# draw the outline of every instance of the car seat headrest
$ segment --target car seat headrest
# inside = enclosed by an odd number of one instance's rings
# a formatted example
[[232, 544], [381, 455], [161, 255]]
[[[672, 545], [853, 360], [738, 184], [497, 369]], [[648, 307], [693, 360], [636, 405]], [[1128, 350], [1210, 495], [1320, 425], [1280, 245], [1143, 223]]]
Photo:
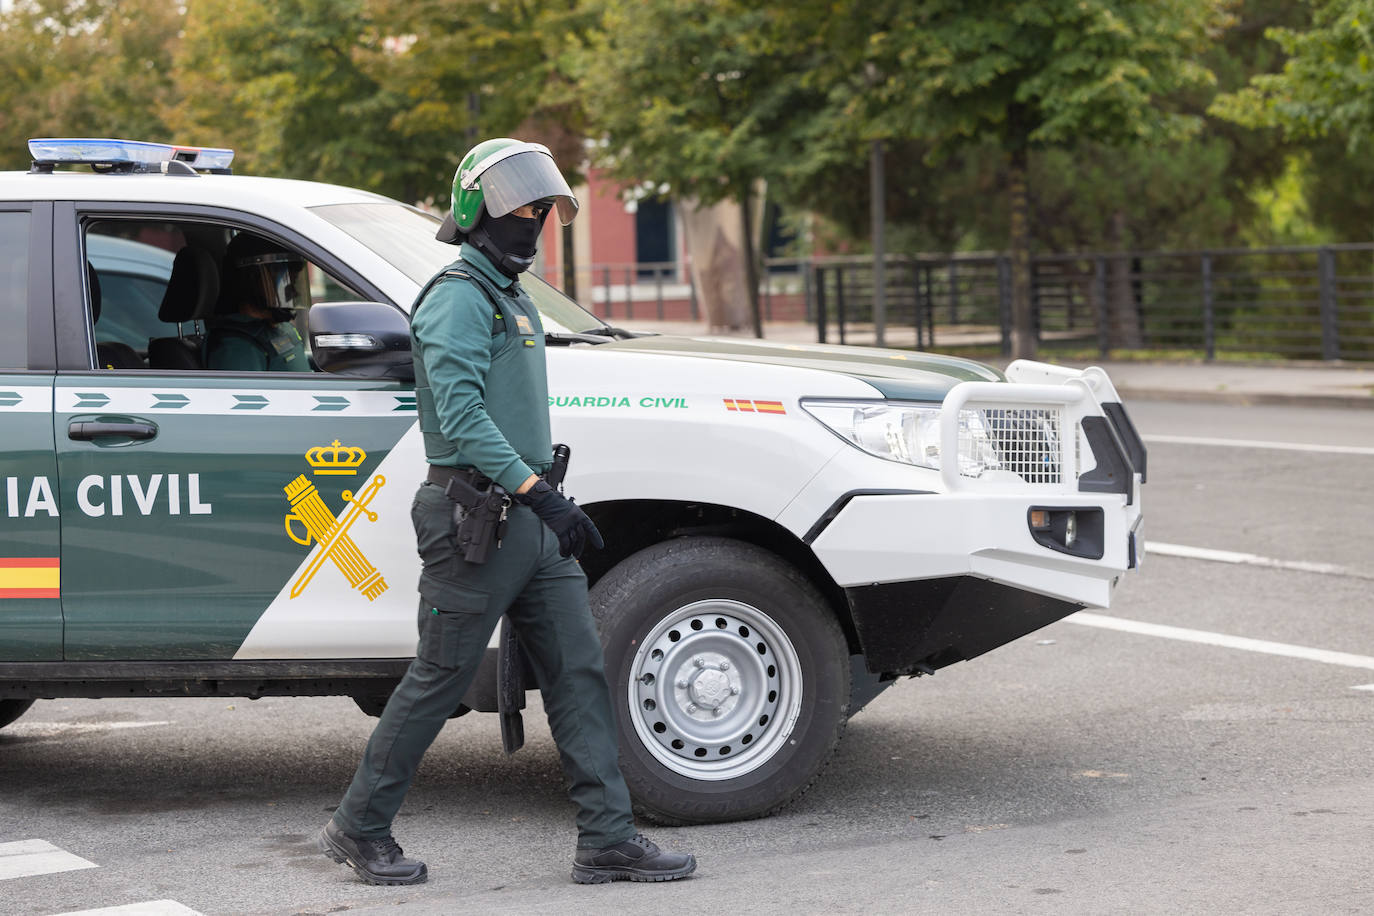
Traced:
[[219, 294], [219, 278], [216, 260], [207, 250], [186, 245], [175, 254], [172, 271], [158, 312], [159, 320], [177, 323], [208, 318], [213, 315]]

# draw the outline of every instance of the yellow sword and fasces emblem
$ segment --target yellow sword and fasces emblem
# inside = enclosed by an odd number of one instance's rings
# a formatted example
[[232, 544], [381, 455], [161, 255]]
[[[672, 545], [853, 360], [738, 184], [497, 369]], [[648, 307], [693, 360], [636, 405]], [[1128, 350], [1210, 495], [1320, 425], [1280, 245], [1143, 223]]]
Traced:
[[[352, 586], [372, 601], [389, 588], [381, 574], [366, 558], [348, 534], [349, 529], [360, 515], [366, 515], [370, 523], [378, 520], [378, 514], [366, 508], [386, 482], [383, 476], [377, 474], [358, 496], [346, 489], [342, 495], [348, 506], [339, 516], [331, 512], [314, 484], [303, 473], [283, 489], [294, 510], [285, 516], [284, 525], [289, 538], [304, 547], [317, 543], [321, 548], [291, 586], [290, 598], [294, 599], [302, 593], [326, 560], [331, 560]], [[355, 475], [366, 457], [366, 452], [360, 448], [341, 445], [337, 439], [329, 446], [319, 446], [308, 451], [305, 456], [317, 475]], [[305, 526], [305, 537], [299, 536], [292, 527], [293, 521]]]

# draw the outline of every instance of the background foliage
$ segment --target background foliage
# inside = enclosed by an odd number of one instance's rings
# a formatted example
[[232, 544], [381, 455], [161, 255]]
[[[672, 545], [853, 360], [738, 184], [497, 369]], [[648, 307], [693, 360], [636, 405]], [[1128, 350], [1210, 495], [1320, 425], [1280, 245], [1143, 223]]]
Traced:
[[119, 136], [236, 148], [239, 170], [345, 183], [412, 201], [442, 201], [453, 167], [472, 139], [509, 133], [550, 143], [565, 166], [600, 165], [621, 179], [710, 202], [766, 183], [771, 212], [811, 215], [795, 254], [819, 243], [831, 250], [862, 250], [867, 244], [869, 143], [886, 144], [889, 250], [1006, 249], [1013, 241], [1014, 192], [1025, 187], [1024, 244], [1035, 250], [1161, 248], [1366, 239], [1374, 222], [1374, 177], [1363, 166], [1374, 130], [1374, 0], [920, 0], [502, 0], [119, 0], [13, 0], [0, 16], [0, 166], [27, 168], [24, 140], [32, 136]]

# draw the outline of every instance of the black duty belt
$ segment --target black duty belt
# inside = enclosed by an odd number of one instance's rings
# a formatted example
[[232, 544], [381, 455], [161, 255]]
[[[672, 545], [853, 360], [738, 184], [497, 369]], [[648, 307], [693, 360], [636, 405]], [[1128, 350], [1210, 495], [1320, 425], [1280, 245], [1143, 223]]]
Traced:
[[473, 468], [464, 468], [435, 465], [431, 464], [428, 468], [426, 480], [444, 488], [452, 478], [456, 477], [478, 490], [487, 490], [493, 481], [485, 475]]

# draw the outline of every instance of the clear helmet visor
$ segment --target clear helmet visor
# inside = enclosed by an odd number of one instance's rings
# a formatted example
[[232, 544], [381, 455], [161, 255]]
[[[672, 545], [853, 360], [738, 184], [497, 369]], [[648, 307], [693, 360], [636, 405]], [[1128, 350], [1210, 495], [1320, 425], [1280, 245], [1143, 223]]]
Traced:
[[276, 253], [250, 256], [238, 260], [235, 265], [245, 284], [246, 290], [257, 303], [269, 309], [297, 310], [307, 308], [310, 303], [309, 291], [304, 262], [297, 256], [286, 253]]
[[484, 162], [478, 162], [462, 180], [464, 188], [480, 187], [488, 214], [495, 218], [505, 216], [519, 207], [552, 198], [561, 225], [569, 225], [577, 214], [579, 204], [550, 154], [543, 150], [514, 148], [499, 151]]

